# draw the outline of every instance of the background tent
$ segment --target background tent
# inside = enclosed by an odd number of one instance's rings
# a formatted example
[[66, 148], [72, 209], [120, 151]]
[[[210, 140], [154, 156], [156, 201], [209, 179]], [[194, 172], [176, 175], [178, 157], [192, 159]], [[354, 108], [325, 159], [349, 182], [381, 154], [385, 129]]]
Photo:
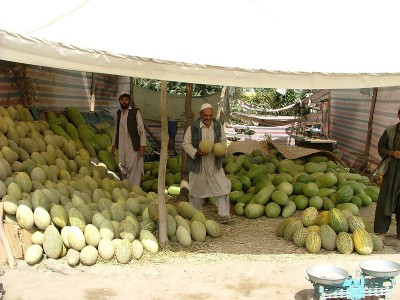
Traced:
[[15, 0], [3, 2], [0, 12], [0, 59], [57, 68], [174, 81], [232, 86], [282, 88], [352, 88], [393, 86], [400, 85], [400, 61], [398, 57], [400, 46], [396, 38], [400, 22], [398, 15], [399, 1], [385, 1], [384, 5], [371, 1], [350, 1], [342, 0], [329, 2], [314, 0], [292, 1], [288, 0], [274, 1], [254, 0], [244, 1], [218, 0], [189, 1], [179, 0], [122, 0], [111, 2], [107, 0], [75, 0], [61, 1], [43, 0], [33, 1]]

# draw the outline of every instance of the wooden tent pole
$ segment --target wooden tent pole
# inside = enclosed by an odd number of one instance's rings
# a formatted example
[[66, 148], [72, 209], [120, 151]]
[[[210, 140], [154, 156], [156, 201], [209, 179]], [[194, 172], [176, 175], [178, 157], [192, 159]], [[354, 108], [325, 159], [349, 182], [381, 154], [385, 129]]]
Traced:
[[90, 95], [90, 111], [94, 111], [95, 109], [95, 101], [96, 83], [96, 73], [92, 72], [91, 92]]
[[162, 248], [164, 248], [168, 242], [167, 227], [167, 213], [165, 199], [165, 179], [166, 169], [168, 154], [168, 139], [169, 141], [168, 132], [167, 109], [167, 82], [163, 80], [161, 83], [161, 93], [160, 106], [161, 116], [160, 114], [161, 122], [161, 149], [159, 166], [158, 179], [158, 208], [159, 212], [158, 225], [159, 242]]
[[[182, 151], [181, 174], [181, 179], [180, 192], [179, 199], [188, 199], [189, 189], [189, 173], [187, 167], [187, 155], [185, 151]], [[191, 107], [192, 102], [193, 84], [191, 83], [186, 83], [185, 109], [185, 113], [184, 134], [192, 121], [194, 116]]]
[[372, 125], [374, 117], [376, 102], [377, 98], [378, 88], [373, 88], [373, 92], [371, 104], [369, 119], [368, 124], [367, 135], [365, 148], [364, 153], [364, 155], [367, 159], [369, 157], [370, 151], [371, 142], [372, 134]]
[[8, 263], [10, 268], [13, 269], [15, 268], [15, 261], [10, 245], [4, 230], [3, 223], [3, 211], [4, 207], [2, 202], [0, 202], [0, 239], [4, 249], [6, 257]]

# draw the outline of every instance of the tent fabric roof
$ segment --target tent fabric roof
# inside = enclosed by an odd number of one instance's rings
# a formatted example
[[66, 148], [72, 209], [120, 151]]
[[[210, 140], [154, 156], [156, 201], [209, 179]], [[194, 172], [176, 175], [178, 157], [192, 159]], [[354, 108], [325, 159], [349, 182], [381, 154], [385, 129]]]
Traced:
[[400, 85], [400, 46], [396, 39], [400, 21], [397, 15], [400, 2], [389, 0], [383, 5], [371, 0], [338, 1], [330, 2], [315, 0], [294, 1], [290, 0], [271, 1], [267, 0], [210, 0], [196, 1], [174, 0], [122, 0], [111, 2], [107, 0], [70, 0], [66, 1], [40, 0], [16, 0], [3, 3], [0, 12], [0, 59], [30, 64], [75, 70], [172, 81], [233, 86], [271, 88], [303, 88], [318, 89], [379, 87]]

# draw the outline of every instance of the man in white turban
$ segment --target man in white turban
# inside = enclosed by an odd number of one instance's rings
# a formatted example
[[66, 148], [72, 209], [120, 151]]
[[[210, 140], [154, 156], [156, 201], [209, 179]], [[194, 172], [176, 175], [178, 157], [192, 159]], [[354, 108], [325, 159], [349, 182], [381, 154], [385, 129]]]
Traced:
[[220, 142], [226, 144], [226, 135], [220, 122], [213, 118], [213, 107], [208, 103], [204, 103], [200, 109], [200, 117], [196, 120], [187, 128], [182, 145], [183, 149], [188, 155], [189, 183], [189, 201], [196, 209], [201, 211], [206, 197], [214, 197], [218, 212], [220, 222], [224, 224], [234, 221], [230, 215], [230, 211], [229, 194], [231, 190], [231, 182], [225, 175], [222, 165], [222, 161], [223, 157], [216, 157], [212, 152], [207, 154], [203, 152], [199, 149], [199, 145], [202, 140], [209, 140], [212, 144]]

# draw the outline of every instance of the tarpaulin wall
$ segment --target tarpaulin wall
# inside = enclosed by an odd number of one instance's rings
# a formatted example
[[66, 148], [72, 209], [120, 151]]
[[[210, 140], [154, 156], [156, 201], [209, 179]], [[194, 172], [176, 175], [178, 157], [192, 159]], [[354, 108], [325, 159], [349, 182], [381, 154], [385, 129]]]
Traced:
[[372, 126], [372, 132], [370, 152], [370, 156], [375, 160], [380, 161], [381, 159], [377, 152], [377, 145], [380, 137], [388, 125], [393, 125], [399, 122], [397, 115], [398, 108], [400, 104], [400, 87], [391, 87], [387, 88], [378, 88], [377, 98], [375, 106], [374, 115]]

